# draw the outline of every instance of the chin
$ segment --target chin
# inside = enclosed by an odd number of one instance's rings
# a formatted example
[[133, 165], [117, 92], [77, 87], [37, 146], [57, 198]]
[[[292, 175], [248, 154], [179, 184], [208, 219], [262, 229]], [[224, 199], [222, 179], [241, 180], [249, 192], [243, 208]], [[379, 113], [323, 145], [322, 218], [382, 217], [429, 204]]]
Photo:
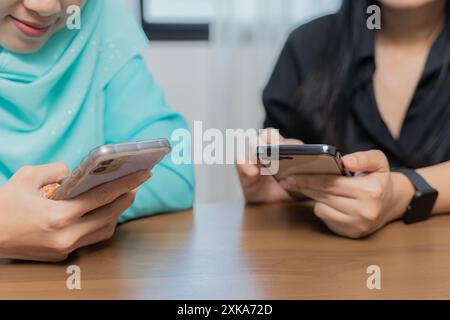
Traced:
[[46, 41], [42, 40], [43, 41], [30, 41], [15, 39], [14, 41], [8, 42], [2, 42], [0, 39], [0, 45], [7, 49], [8, 50], [17, 53], [25, 54], [30, 53], [34, 53], [40, 50], [44, 45]]
[[441, 2], [446, 0], [380, 0], [380, 2], [384, 5], [394, 9], [407, 10], [415, 9], [437, 2]]

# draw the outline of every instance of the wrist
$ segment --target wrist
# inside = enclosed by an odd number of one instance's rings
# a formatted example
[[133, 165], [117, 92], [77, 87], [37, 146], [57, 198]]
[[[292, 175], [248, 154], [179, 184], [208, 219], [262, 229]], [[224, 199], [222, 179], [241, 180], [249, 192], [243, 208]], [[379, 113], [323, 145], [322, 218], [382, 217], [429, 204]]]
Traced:
[[0, 259], [7, 259], [6, 245], [5, 240], [6, 239], [3, 239], [0, 235]]
[[4, 235], [4, 230], [0, 230], [0, 259], [4, 259], [7, 258], [7, 240], [5, 236]]
[[410, 203], [414, 196], [415, 192], [415, 187], [411, 182], [404, 174], [397, 172], [392, 172], [391, 176], [393, 188], [392, 187], [393, 197], [392, 206], [391, 221], [403, 218], [403, 217], [407, 210]]
[[[0, 215], [0, 259], [8, 259], [8, 249], [10, 246], [9, 238], [8, 233], [5, 227], [4, 221], [2, 221], [2, 217]], [[0, 209], [1, 211], [1, 207]]]

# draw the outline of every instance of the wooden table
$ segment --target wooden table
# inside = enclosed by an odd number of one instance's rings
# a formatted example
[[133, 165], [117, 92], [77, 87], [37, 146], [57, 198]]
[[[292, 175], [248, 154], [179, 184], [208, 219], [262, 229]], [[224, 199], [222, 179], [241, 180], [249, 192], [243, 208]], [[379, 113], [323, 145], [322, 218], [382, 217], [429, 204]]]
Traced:
[[[436, 217], [424, 223], [407, 226], [400, 222], [392, 224], [370, 237], [362, 240], [350, 240], [333, 235], [312, 213], [310, 208], [300, 204], [286, 204], [245, 207], [241, 204], [197, 205], [194, 211], [163, 215], [139, 220], [120, 226], [114, 239], [106, 243], [79, 250], [63, 263], [54, 264], [0, 261], [0, 298], [81, 299], [316, 299], [450, 298], [450, 216]], [[67, 290], [66, 285], [66, 267], [77, 264], [81, 269], [81, 290]], [[381, 269], [381, 290], [369, 290], [366, 285], [368, 265], [378, 265]]]

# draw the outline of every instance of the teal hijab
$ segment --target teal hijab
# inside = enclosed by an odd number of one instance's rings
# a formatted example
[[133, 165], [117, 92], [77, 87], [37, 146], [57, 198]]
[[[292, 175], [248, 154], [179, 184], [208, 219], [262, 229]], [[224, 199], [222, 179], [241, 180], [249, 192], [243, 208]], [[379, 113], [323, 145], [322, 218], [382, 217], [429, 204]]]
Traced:
[[63, 161], [73, 169], [88, 151], [105, 142], [103, 127], [105, 107], [104, 97], [101, 93], [119, 70], [147, 46], [146, 38], [127, 9], [121, 2], [114, 0], [87, 0], [81, 15], [81, 30], [63, 29], [55, 34], [39, 52], [31, 54], [17, 54], [0, 47], [0, 184], [6, 181], [16, 170], [25, 165], [35, 165], [58, 161]]

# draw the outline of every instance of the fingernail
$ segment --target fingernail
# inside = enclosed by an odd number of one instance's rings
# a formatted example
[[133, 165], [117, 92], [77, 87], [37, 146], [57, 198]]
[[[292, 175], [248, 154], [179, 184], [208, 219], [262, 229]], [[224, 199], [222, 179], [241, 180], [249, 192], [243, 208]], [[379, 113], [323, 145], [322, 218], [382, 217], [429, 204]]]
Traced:
[[343, 160], [348, 164], [353, 165], [357, 165], [357, 158], [355, 156], [351, 155], [347, 155], [343, 157]]
[[259, 172], [258, 168], [255, 166], [249, 166], [247, 169], [247, 174], [251, 176], [254, 176], [258, 174]]

